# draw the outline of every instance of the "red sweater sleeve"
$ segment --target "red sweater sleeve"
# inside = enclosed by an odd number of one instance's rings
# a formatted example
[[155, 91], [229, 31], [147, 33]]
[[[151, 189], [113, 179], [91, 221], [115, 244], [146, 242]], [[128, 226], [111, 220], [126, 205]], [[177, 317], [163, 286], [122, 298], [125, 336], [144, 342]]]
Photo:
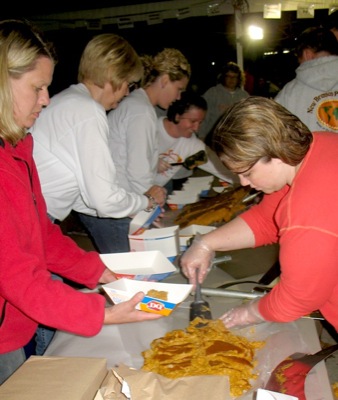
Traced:
[[[64, 236], [58, 226], [52, 224], [47, 217], [45, 203], [41, 193], [38, 177], [31, 155], [29, 136], [28, 140], [14, 148], [0, 149], [0, 178], [1, 182], [0, 199], [0, 235], [1, 239], [0, 254], [0, 311], [4, 318], [1, 325], [0, 352], [12, 351], [27, 343], [33, 334], [38, 323], [85, 336], [95, 335], [101, 330], [104, 319], [105, 298], [97, 293], [83, 293], [62, 282], [51, 279], [50, 270], [67, 278], [84, 284], [91, 288], [95, 286], [105, 267], [96, 252], [88, 253], [79, 248], [70, 238]], [[15, 158], [10, 154], [15, 152]]]
[[265, 194], [261, 202], [257, 205], [253, 206], [247, 211], [239, 216], [249, 225], [255, 236], [255, 247], [257, 247], [278, 242], [278, 227], [275, 221], [275, 213], [279, 203], [288, 190], [286, 187], [282, 190], [268, 195]]

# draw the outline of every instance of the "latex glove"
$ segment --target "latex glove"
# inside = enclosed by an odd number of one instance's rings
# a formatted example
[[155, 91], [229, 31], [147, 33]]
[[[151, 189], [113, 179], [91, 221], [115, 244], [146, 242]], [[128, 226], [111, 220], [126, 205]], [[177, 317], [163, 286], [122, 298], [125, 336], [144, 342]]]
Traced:
[[158, 162], [157, 171], [158, 173], [162, 173], [166, 171], [171, 168], [172, 168], [170, 163], [166, 161], [162, 158], [159, 158]]
[[210, 270], [211, 269], [212, 261], [215, 256], [215, 251], [212, 250], [203, 239], [203, 235], [197, 233], [191, 245], [185, 252], [182, 256], [180, 260], [180, 265], [182, 269], [183, 274], [188, 278], [191, 284], [195, 285], [196, 274], [195, 272], [196, 268], [199, 268], [199, 279], [201, 284]]
[[231, 328], [241, 328], [249, 325], [258, 324], [264, 322], [265, 320], [260, 313], [258, 309], [259, 299], [255, 299], [250, 302], [242, 305], [241, 305], [230, 310], [220, 317], [226, 328], [230, 329]]

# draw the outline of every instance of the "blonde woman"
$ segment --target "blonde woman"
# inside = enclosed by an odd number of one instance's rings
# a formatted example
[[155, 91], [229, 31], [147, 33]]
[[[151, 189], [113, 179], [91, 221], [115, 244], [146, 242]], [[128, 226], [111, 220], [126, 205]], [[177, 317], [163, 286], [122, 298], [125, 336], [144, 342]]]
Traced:
[[81, 220], [89, 231], [99, 252], [104, 253], [123, 251], [119, 243], [120, 233], [115, 230], [111, 233], [105, 230], [105, 222], [112, 218], [126, 217], [142, 210], [151, 208], [158, 203], [163, 205], [166, 193], [162, 187], [149, 185], [142, 193], [131, 190], [125, 190], [118, 181], [115, 166], [108, 147], [108, 125], [106, 111], [117, 108], [120, 101], [129, 94], [129, 86], [142, 78], [143, 69], [142, 64], [135, 50], [125, 39], [115, 34], [108, 33], [96, 36], [86, 45], [81, 58], [78, 73], [78, 83], [72, 85], [52, 98], [49, 107], [43, 110], [32, 132], [35, 140], [34, 155], [41, 180], [42, 190], [47, 203], [48, 212], [53, 218], [61, 221], [65, 219], [72, 210], [78, 212]]
[[48, 217], [45, 202], [42, 195], [37, 170], [32, 156], [33, 142], [32, 135], [27, 132], [41, 115], [42, 109], [50, 104], [48, 89], [52, 79], [55, 62], [55, 57], [52, 48], [35, 29], [25, 22], [13, 20], [0, 22], [0, 201], [0, 327], [0, 385], [25, 361], [24, 347], [35, 334], [38, 323], [83, 336], [94, 336], [101, 331], [103, 324], [110, 324], [155, 319], [159, 316], [134, 309], [145, 294], [139, 293], [130, 301], [107, 308], [105, 297], [95, 293], [83, 293], [60, 281], [51, 279], [52, 272], [92, 289], [100, 282], [107, 283], [115, 280], [113, 273], [107, 269], [96, 252], [86, 252], [81, 249], [69, 238], [63, 235], [58, 225], [52, 223]]
[[[112, 110], [108, 115], [109, 131], [109, 147], [116, 166], [118, 179], [125, 190], [141, 193], [154, 184], [157, 172], [158, 159], [157, 128], [157, 118], [155, 106], [166, 109], [175, 101], [180, 99], [182, 93], [187, 87], [191, 73], [190, 64], [182, 53], [176, 49], [166, 48], [153, 57], [147, 56], [143, 57], [144, 75], [141, 86], [129, 95], [116, 110]], [[129, 220], [115, 220], [115, 225], [124, 224], [125, 228], [124, 238], [128, 246], [128, 232]]]

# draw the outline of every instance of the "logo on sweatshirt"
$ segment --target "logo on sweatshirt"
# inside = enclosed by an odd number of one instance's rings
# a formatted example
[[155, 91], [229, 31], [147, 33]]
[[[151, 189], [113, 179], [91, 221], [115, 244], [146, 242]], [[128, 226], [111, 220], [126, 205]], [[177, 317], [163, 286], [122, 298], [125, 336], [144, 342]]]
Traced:
[[320, 124], [328, 129], [332, 131], [338, 131], [338, 100], [332, 99], [330, 100], [325, 100], [318, 105], [317, 110], [317, 117]]

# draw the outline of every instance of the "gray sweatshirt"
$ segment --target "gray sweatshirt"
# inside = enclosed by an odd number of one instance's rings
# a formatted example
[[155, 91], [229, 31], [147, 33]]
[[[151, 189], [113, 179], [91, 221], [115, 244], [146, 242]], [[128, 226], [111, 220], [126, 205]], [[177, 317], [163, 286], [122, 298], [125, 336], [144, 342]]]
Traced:
[[307, 125], [311, 131], [333, 131], [338, 133], [338, 56], [331, 55], [303, 62], [296, 70], [296, 76], [292, 81], [288, 82], [275, 98], [275, 100], [301, 119]]

